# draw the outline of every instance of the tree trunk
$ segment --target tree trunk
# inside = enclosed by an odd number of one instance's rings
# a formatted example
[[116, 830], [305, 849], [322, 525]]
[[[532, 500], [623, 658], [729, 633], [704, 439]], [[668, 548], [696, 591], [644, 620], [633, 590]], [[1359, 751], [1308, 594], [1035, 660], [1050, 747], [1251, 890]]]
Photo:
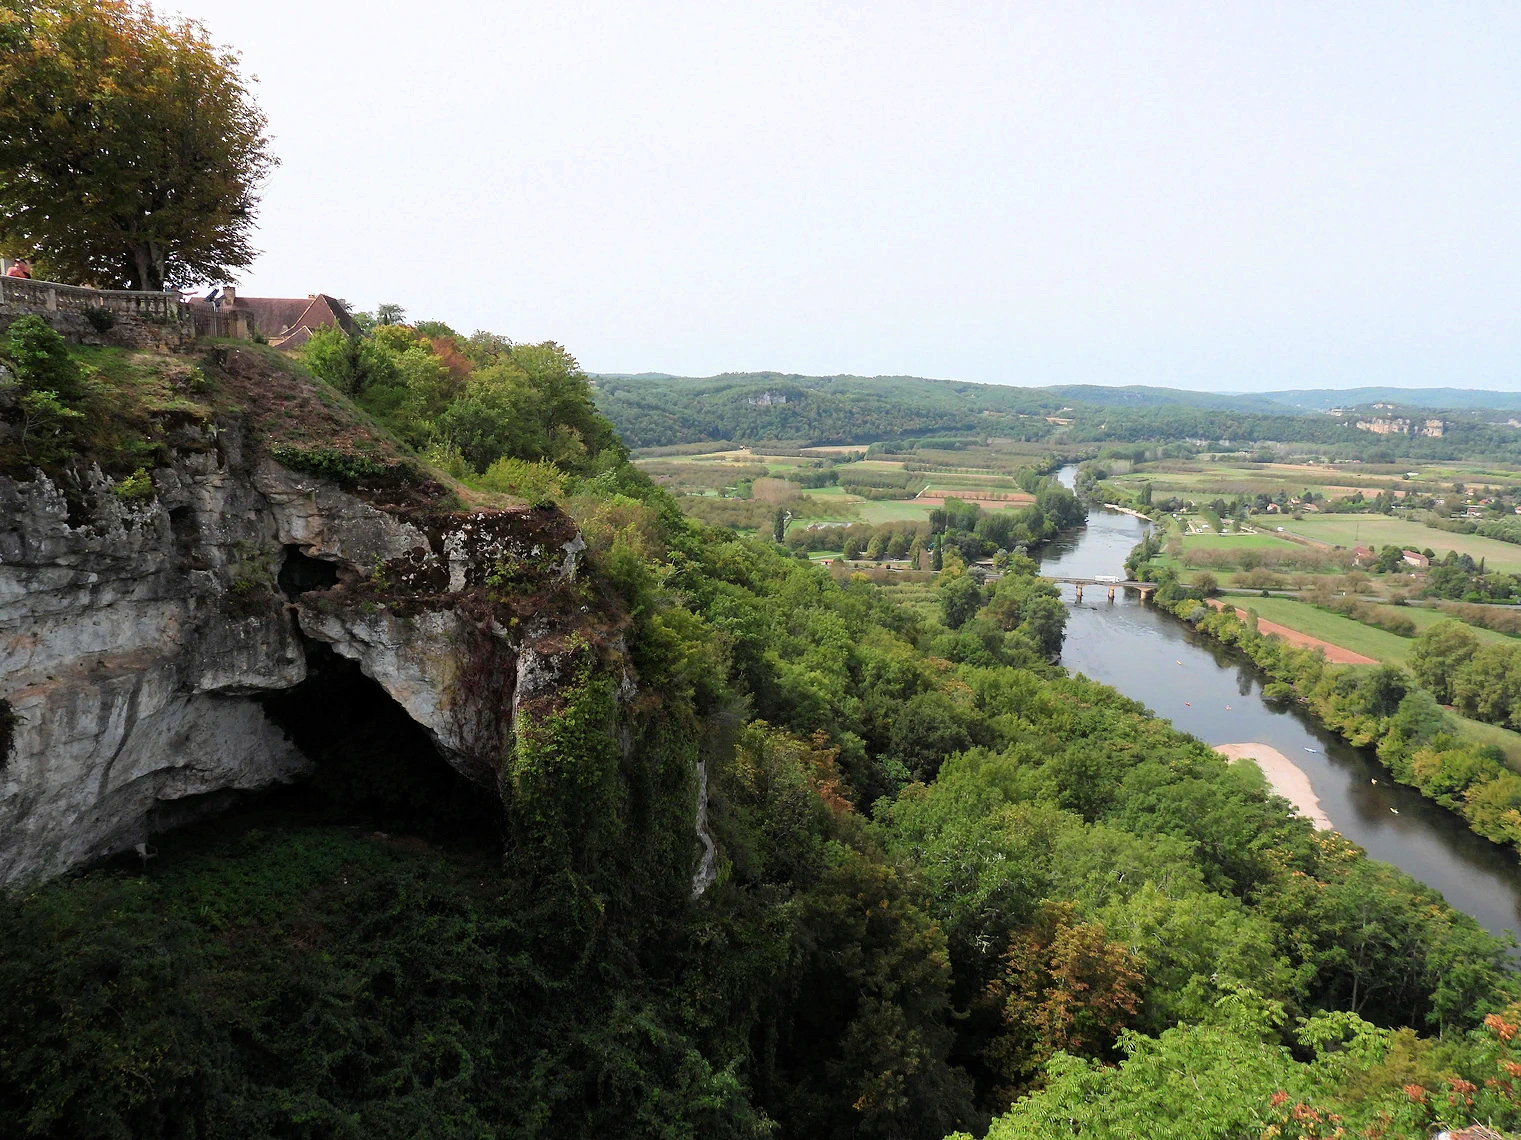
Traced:
[[163, 289], [165, 275], [162, 256], [154, 243], [145, 241], [133, 247], [132, 278], [129, 283], [129, 288], [136, 290], [157, 292]]

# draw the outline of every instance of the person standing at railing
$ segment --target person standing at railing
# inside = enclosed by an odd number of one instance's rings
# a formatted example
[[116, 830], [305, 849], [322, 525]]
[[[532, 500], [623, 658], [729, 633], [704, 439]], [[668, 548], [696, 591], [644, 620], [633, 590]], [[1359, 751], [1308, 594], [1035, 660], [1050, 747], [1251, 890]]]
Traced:
[[6, 272], [6, 276], [15, 278], [26, 279], [31, 279], [32, 276], [29, 263], [24, 259], [18, 259]]

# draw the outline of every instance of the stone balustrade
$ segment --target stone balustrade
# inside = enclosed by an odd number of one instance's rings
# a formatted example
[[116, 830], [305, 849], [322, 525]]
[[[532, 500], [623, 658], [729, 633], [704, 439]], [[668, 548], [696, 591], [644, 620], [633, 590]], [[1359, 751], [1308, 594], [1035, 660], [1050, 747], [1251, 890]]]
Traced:
[[172, 321], [183, 320], [188, 307], [178, 294], [124, 290], [104, 290], [45, 281], [11, 277], [0, 277], [0, 304], [31, 308], [51, 312], [82, 312], [89, 309], [106, 309], [115, 315]]
[[[171, 348], [181, 346], [196, 334], [190, 306], [176, 293], [97, 289], [39, 280], [0, 276], [0, 328], [17, 317], [31, 313], [40, 316], [67, 338], [87, 343], [110, 343], [141, 348]], [[93, 315], [109, 312], [110, 320]]]

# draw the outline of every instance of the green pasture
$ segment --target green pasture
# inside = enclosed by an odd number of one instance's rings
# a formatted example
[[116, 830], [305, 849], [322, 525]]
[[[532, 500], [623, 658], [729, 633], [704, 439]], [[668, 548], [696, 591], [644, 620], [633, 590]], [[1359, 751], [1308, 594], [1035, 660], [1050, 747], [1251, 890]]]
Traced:
[[807, 489], [803, 492], [813, 498], [823, 498], [827, 499], [836, 498], [852, 501], [857, 501], [859, 497], [847, 492], [837, 485], [828, 485], [823, 487]]
[[[1413, 605], [1404, 607], [1379, 607], [1384, 611], [1398, 613], [1411, 619], [1416, 625], [1418, 634], [1437, 622], [1443, 620], [1459, 620], [1434, 608]], [[1500, 632], [1470, 625], [1469, 627], [1482, 642], [1501, 642], [1514, 645], [1519, 639]]]
[[1503, 727], [1473, 720], [1456, 713], [1449, 713], [1450, 718], [1457, 723], [1462, 737], [1482, 744], [1495, 746], [1504, 753], [1508, 766], [1521, 773], [1521, 734]]
[[1273, 548], [1290, 548], [1298, 545], [1278, 534], [1258, 531], [1258, 533], [1193, 534], [1182, 536], [1184, 549], [1215, 550], [1262, 549]]
[[932, 510], [939, 507], [939, 503], [930, 503], [919, 500], [862, 500], [857, 502], [857, 507], [861, 521], [873, 524], [906, 521], [927, 521]]
[[1324, 543], [1349, 547], [1359, 544], [1377, 549], [1385, 545], [1396, 545], [1406, 549], [1432, 549], [1440, 559], [1451, 550], [1467, 554], [1476, 560], [1484, 559], [1488, 568], [1511, 572], [1521, 572], [1521, 546], [1475, 535], [1452, 534], [1403, 519], [1365, 515], [1326, 515], [1299, 519], [1287, 518], [1281, 523], [1287, 532]]
[[1291, 598], [1271, 597], [1231, 596], [1222, 600], [1243, 610], [1255, 609], [1262, 620], [1270, 621], [1382, 662], [1404, 666], [1414, 641]]

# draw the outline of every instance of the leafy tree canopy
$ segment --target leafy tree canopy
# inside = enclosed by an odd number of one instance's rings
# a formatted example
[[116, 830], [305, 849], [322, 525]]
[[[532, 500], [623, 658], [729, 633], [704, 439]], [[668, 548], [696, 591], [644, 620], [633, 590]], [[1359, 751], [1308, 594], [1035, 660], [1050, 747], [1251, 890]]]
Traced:
[[147, 5], [128, 0], [4, 0], [0, 5], [0, 250], [33, 258], [40, 275], [66, 282], [149, 290], [224, 278], [252, 261], [251, 233], [261, 185], [278, 161], [268, 152], [264, 117], [239, 73], [239, 56], [213, 44], [201, 24], [187, 20], [164, 22]]

